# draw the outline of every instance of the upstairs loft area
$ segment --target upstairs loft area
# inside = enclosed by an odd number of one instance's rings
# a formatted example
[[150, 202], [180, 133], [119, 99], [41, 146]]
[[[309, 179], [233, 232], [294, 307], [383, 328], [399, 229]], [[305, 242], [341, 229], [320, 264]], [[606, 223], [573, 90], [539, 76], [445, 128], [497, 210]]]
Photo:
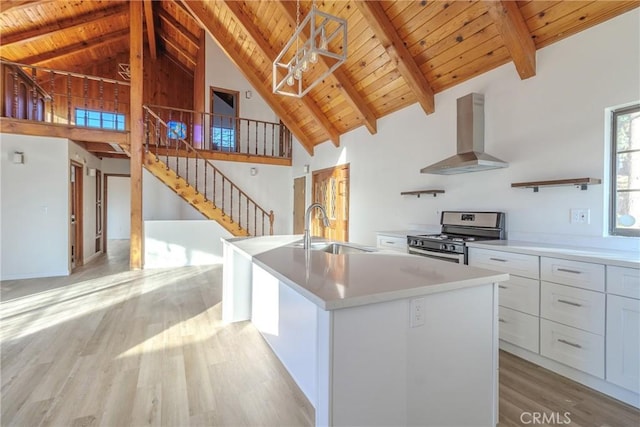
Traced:
[[[3, 133], [12, 133], [64, 137], [72, 140], [98, 157], [128, 158], [129, 134], [130, 125], [129, 82], [4, 61], [0, 61], [2, 123], [0, 129]], [[186, 144], [191, 146], [207, 159], [262, 163], [291, 166], [292, 134], [282, 122], [276, 123], [159, 105], [147, 105], [145, 116], [145, 144], [160, 140], [159, 135], [150, 135], [162, 128], [158, 122], [163, 121], [167, 134], [162, 137], [177, 149], [176, 155], [181, 156], [178, 146]]]

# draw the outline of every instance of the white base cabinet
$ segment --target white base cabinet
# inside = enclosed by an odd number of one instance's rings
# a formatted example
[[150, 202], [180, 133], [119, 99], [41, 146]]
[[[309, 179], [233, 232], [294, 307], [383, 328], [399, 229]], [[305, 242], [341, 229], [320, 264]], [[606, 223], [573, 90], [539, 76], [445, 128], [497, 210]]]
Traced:
[[601, 263], [564, 259], [549, 248], [541, 250], [539, 255], [497, 250], [491, 243], [469, 247], [469, 265], [510, 273], [510, 280], [499, 284], [499, 332], [501, 348], [623, 401], [640, 409], [640, 269], [607, 264], [606, 258]]
[[261, 267], [254, 264], [252, 270], [252, 321], [312, 404], [316, 411], [316, 426], [389, 425], [494, 426], [497, 422], [497, 305], [496, 284], [490, 284], [421, 296], [424, 310], [424, 326], [410, 327], [410, 298], [334, 310], [323, 310]]
[[608, 381], [638, 393], [640, 393], [640, 300], [612, 295], [607, 295], [607, 319], [606, 342], [607, 352], [606, 377]]

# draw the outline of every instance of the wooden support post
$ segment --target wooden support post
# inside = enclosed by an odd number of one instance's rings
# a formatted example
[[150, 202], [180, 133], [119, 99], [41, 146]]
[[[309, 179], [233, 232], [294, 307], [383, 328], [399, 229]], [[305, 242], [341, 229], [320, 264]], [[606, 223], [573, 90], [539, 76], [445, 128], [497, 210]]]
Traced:
[[142, 204], [142, 182], [143, 144], [144, 135], [143, 116], [143, 8], [142, 2], [130, 1], [130, 70], [131, 74], [130, 103], [131, 128], [130, 133], [130, 165], [131, 199], [130, 256], [130, 269], [141, 269], [143, 265], [143, 239]]
[[196, 112], [194, 115], [193, 143], [195, 148], [204, 148], [204, 129], [205, 121], [204, 114], [199, 114], [205, 112], [205, 85], [206, 63], [205, 50], [206, 38], [204, 30], [201, 30], [200, 35], [200, 40], [198, 50], [196, 67], [194, 71], [194, 83], [193, 87], [194, 91], [193, 100], [194, 104], [192, 109]]

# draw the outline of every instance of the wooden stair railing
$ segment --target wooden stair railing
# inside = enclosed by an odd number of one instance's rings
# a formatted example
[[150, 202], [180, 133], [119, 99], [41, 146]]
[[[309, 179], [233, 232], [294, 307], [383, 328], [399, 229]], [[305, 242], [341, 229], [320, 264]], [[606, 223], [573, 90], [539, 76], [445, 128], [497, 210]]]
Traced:
[[181, 133], [183, 139], [199, 150], [240, 154], [281, 159], [292, 159], [292, 135], [289, 129], [282, 123], [271, 122], [260, 120], [216, 114], [164, 106], [147, 104], [147, 107], [153, 111], [172, 128]]
[[148, 170], [209, 219], [215, 220], [235, 236], [257, 235], [273, 234], [274, 211], [267, 212], [209, 161], [205, 158], [174, 129], [170, 129], [166, 122], [146, 105], [144, 107], [145, 120], [145, 166]]

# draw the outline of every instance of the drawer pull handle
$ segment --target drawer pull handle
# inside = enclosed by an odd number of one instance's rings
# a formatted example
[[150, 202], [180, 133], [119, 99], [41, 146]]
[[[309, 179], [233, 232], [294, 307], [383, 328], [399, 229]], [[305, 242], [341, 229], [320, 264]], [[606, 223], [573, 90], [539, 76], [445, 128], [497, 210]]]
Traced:
[[503, 285], [499, 285], [497, 286], [501, 289], [507, 289], [507, 287]]
[[395, 244], [395, 242], [391, 241], [385, 241], [386, 244]]
[[575, 274], [582, 274], [582, 272], [580, 271], [568, 269], [562, 268], [558, 268], [557, 271], [562, 272], [570, 273]]
[[563, 339], [557, 339], [558, 342], [571, 346], [575, 348], [577, 348], [581, 349], [582, 347], [581, 345], [574, 343], [571, 342]]
[[499, 318], [498, 321], [501, 323], [506, 323], [506, 322], [503, 318]]
[[562, 299], [561, 299], [556, 300], [560, 303], [561, 303], [577, 307], [582, 307], [582, 304], [577, 303], [570, 301]]
[[489, 258], [490, 260], [500, 262], [506, 262], [508, 261], [504, 259], [494, 258], [493, 257]]

